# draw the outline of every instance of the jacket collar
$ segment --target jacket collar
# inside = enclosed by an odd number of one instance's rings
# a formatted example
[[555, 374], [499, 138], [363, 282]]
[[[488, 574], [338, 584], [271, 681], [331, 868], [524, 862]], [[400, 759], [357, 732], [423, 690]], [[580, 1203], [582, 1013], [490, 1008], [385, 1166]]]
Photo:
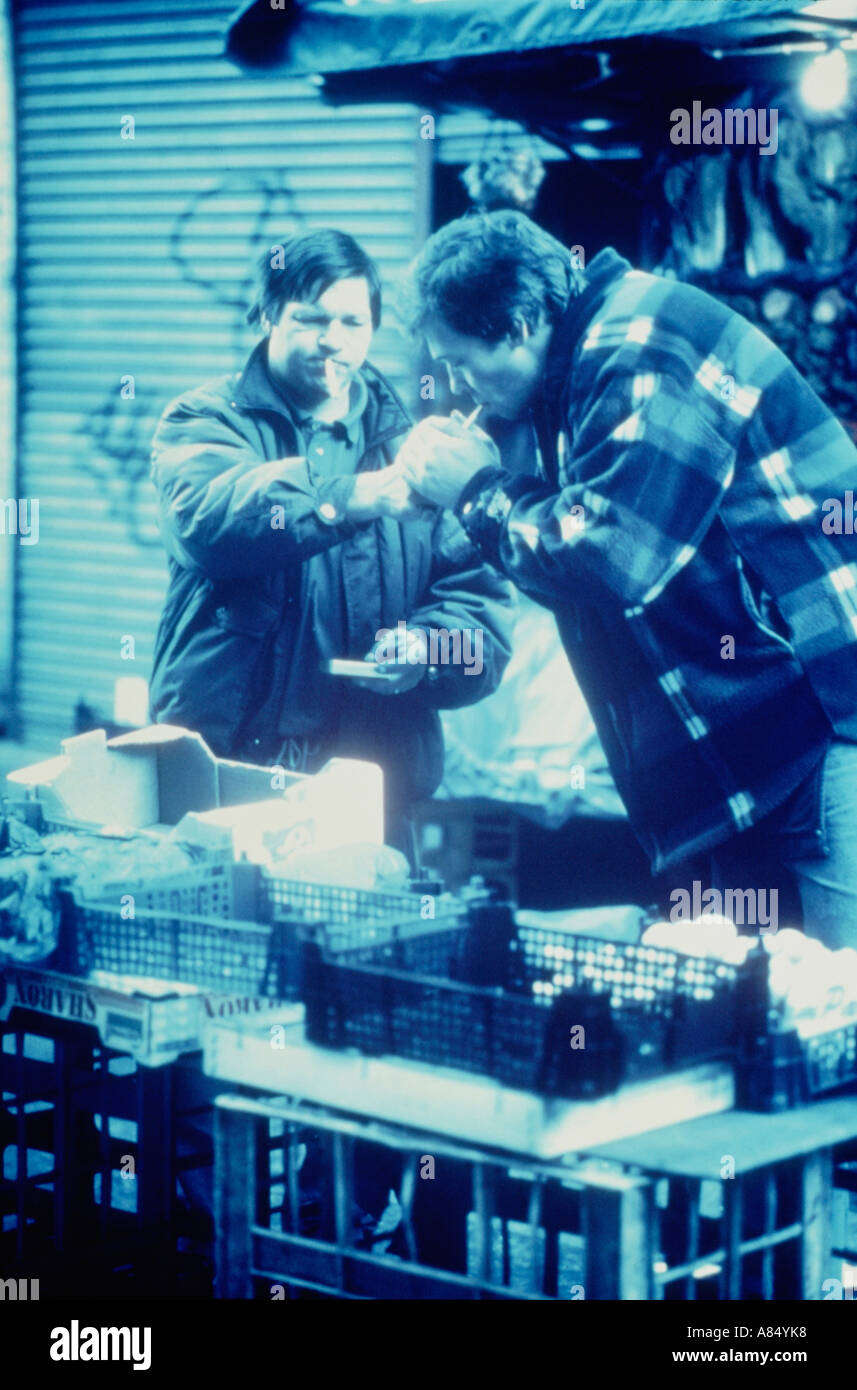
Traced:
[[314, 419], [311, 415], [303, 414], [293, 402], [285, 398], [285, 406], [297, 428], [306, 436], [310, 436], [317, 430], [327, 430], [353, 444], [359, 435], [363, 415], [368, 403], [368, 388], [362, 373], [358, 372], [353, 379], [349, 407], [344, 415], [335, 420], [329, 421]]
[[556, 402], [568, 378], [570, 359], [583, 332], [600, 307], [614, 283], [632, 269], [631, 264], [608, 246], [597, 254], [586, 269], [586, 284], [584, 289], [571, 299], [553, 334], [549, 348], [542, 386], [542, 393], [548, 405]]
[[[277, 389], [268, 371], [267, 364], [266, 339], [262, 339], [256, 346], [236, 379], [232, 397], [235, 408], [268, 411], [292, 419], [293, 414], [286, 399]], [[409, 428], [411, 423], [407, 411], [389, 382], [370, 363], [365, 363], [360, 373], [368, 392], [364, 420], [364, 436], [368, 447], [373, 443], [377, 435], [391, 433]]]
[[276, 389], [267, 369], [266, 339], [262, 339], [253, 350], [242, 371], [237, 374], [234, 398], [235, 407], [246, 409], [261, 409], [283, 413], [287, 412], [287, 405], [284, 399]]

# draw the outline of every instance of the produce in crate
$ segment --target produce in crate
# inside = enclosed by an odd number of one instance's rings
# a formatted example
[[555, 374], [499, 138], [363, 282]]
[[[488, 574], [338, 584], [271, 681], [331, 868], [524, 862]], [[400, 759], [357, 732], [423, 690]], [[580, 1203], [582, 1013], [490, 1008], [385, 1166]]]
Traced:
[[718, 914], [704, 914], [692, 921], [659, 921], [648, 927], [642, 937], [642, 944], [656, 946], [671, 950], [679, 954], [721, 960], [728, 964], [742, 965], [755, 943], [753, 938], [739, 936], [734, 922]]
[[43, 855], [15, 853], [0, 859], [0, 961], [30, 962], [44, 959], [55, 949], [59, 929], [59, 906], [56, 888]]
[[273, 872], [281, 867], [283, 873], [289, 880], [340, 886], [372, 891], [404, 893], [408, 891], [410, 868], [406, 857], [391, 846], [374, 844], [356, 843], [325, 849], [308, 848], [291, 853], [282, 867], [275, 856], [271, 861]]
[[[769, 992], [778, 1027], [783, 1030], [824, 1021], [832, 1028], [857, 1017], [857, 950], [846, 948], [833, 952], [816, 939], [794, 928], [784, 928], [776, 932], [760, 934], [759, 940], [769, 956]], [[717, 914], [705, 914], [691, 922], [656, 922], [642, 936], [642, 943], [672, 950], [680, 954], [717, 959], [733, 964], [742, 964], [756, 943], [753, 937], [739, 935], [733, 922]]]
[[799, 931], [787, 928], [763, 940], [769, 956], [769, 985], [771, 1001], [777, 1013], [779, 1026], [784, 1029], [810, 1025], [821, 1019], [832, 1028], [857, 1018], [857, 950], [848, 947], [832, 952], [820, 942]]
[[9, 813], [0, 820], [0, 959], [34, 962], [47, 960], [58, 944], [60, 920], [59, 886], [75, 884], [85, 897], [115, 897], [116, 903], [138, 883], [151, 881], [185, 872], [193, 862], [192, 852], [153, 833], [116, 837], [104, 834], [59, 832], [42, 835], [18, 816]]
[[197, 854], [189, 847], [172, 841], [162, 833], [144, 831], [132, 836], [101, 834], [57, 833], [43, 836], [43, 843], [52, 876], [66, 883], [74, 882], [86, 898], [99, 898], [114, 894], [118, 898], [132, 890], [135, 884], [146, 883], [186, 873], [198, 860]]

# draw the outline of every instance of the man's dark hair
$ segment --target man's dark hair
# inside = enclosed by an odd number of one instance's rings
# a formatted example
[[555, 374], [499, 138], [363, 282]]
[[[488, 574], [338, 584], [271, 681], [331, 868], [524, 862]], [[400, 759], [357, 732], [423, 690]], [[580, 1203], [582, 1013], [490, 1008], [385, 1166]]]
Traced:
[[533, 328], [543, 313], [552, 324], [559, 320], [572, 294], [577, 294], [585, 282], [582, 272], [573, 265], [570, 251], [523, 213], [511, 210], [499, 210], [487, 213], [466, 215], [447, 224], [430, 237], [411, 269], [410, 282], [405, 297], [405, 311], [413, 330], [419, 333], [430, 319], [437, 317], [459, 333], [497, 343], [512, 331], [516, 317]]
[[373, 328], [378, 328], [381, 317], [381, 283], [377, 266], [350, 235], [334, 229], [321, 229], [285, 239], [266, 250], [257, 263], [253, 298], [246, 320], [252, 325], [261, 325], [263, 313], [273, 323], [278, 321], [284, 305], [292, 300], [313, 303], [337, 280], [361, 276], [367, 280]]

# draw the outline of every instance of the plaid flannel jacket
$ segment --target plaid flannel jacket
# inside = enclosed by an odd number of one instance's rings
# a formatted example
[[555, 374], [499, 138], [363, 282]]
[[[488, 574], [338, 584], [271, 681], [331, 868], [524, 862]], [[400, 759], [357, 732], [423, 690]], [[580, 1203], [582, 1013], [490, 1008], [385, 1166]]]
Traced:
[[845, 431], [779, 349], [749, 322], [697, 288], [638, 271], [609, 248], [591, 261], [585, 289], [573, 299], [554, 333], [534, 422], [540, 445], [540, 478], [489, 467], [475, 476], [458, 501], [458, 516], [487, 559], [556, 614], [560, 635], [590, 709], [635, 832], [659, 874], [747, 829], [782, 803], [818, 762], [833, 733], [857, 740], [857, 539], [847, 525], [832, 533], [830, 498], [841, 501], [857, 482], [857, 451]]

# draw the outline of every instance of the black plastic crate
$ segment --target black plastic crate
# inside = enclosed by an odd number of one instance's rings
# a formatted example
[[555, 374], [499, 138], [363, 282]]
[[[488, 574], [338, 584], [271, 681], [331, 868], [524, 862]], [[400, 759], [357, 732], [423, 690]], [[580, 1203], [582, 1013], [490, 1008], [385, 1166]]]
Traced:
[[[490, 987], [466, 985], [457, 981], [381, 967], [346, 964], [326, 959], [317, 943], [302, 943], [303, 979], [307, 1038], [314, 1043], [340, 1048], [355, 1047], [369, 1055], [391, 1054], [437, 1065], [459, 1068], [493, 1077], [509, 1086], [567, 1096], [594, 1096], [614, 1090], [623, 1076], [623, 1045], [604, 1001], [592, 996], [563, 996], [547, 1009], [530, 998]], [[578, 1060], [585, 1054], [570, 1049], [570, 1027], [583, 1023], [586, 1029], [585, 1067]]]
[[456, 912], [430, 921], [380, 922], [361, 922], [347, 928], [301, 925], [298, 930], [301, 940], [316, 941], [328, 959], [339, 959], [348, 964], [384, 965], [453, 979], [464, 971], [468, 938], [466, 913]]
[[[490, 1075], [509, 1085], [578, 1099], [607, 1094], [623, 1082], [702, 1061], [736, 1057], [747, 1010], [758, 1010], [763, 975], [753, 964], [742, 968], [680, 955], [663, 949], [627, 945], [550, 929], [516, 927], [511, 910], [495, 903], [473, 906], [468, 931], [423, 939], [422, 950], [435, 950], [445, 963], [443, 975], [419, 973], [404, 949], [397, 962], [390, 959], [389, 948], [332, 954], [319, 941], [301, 943], [302, 994], [307, 1008], [307, 1037], [322, 1045], [357, 1048], [374, 1056], [387, 1053]], [[583, 1026], [584, 1047], [573, 1047], [571, 1028]]]
[[614, 1011], [629, 1009], [647, 1016], [675, 1017], [677, 998], [697, 1005], [720, 1000], [737, 986], [743, 968], [719, 960], [678, 954], [667, 949], [638, 943], [616, 942], [578, 934], [556, 927], [521, 925], [515, 929], [507, 925], [504, 929], [510, 946], [506, 984], [509, 989], [534, 990], [549, 997], [574, 988], [607, 995]]
[[[186, 1057], [165, 1067], [144, 1065], [101, 1041], [94, 1025], [20, 1008], [0, 1024], [0, 1135], [5, 1162], [0, 1191], [0, 1267], [4, 1277], [41, 1278], [43, 1298], [209, 1297], [210, 1261], [186, 1253], [192, 1238], [204, 1239], [178, 1187], [210, 1184], [211, 1141], [193, 1126], [203, 1104], [210, 1105], [216, 1085], [201, 1076], [198, 1060]], [[128, 1157], [134, 1157], [133, 1176], [128, 1181]]]
[[771, 1112], [779, 1112], [801, 1105], [828, 1091], [855, 1084], [857, 1080], [857, 1021], [804, 1038], [794, 1029], [778, 1032], [750, 1033], [740, 1059], [738, 1101], [743, 1108]]
[[[292, 1001], [299, 998], [298, 934], [319, 934], [327, 950], [350, 949], [358, 955], [372, 947], [388, 959], [414, 968], [447, 970], [446, 955], [426, 933], [450, 938], [466, 919], [463, 906], [448, 901], [437, 922], [423, 922], [419, 917], [419, 896], [377, 894], [362, 890], [269, 878], [252, 865], [207, 865], [180, 877], [150, 886], [126, 886], [108, 899], [88, 900], [75, 888], [63, 890], [60, 941], [53, 963], [61, 971], [84, 976], [95, 970], [134, 976], [173, 980], [220, 992], [246, 992], [254, 996]], [[128, 894], [134, 897], [134, 916], [126, 916], [121, 905]], [[401, 923], [391, 914], [405, 912], [408, 919]]]
[[331, 932], [331, 944], [335, 941], [335, 927], [364, 927], [373, 923], [386, 924], [421, 921], [421, 896], [416, 893], [387, 893], [375, 890], [306, 882], [277, 875], [265, 870], [260, 881], [265, 916], [267, 920], [324, 924]]
[[626, 1078], [647, 1076], [688, 1063], [737, 1055], [749, 1020], [756, 1026], [767, 1009], [767, 961], [753, 956], [740, 967], [717, 960], [686, 956], [663, 948], [593, 937], [558, 926], [516, 924], [511, 907], [489, 902], [474, 905], [460, 978], [476, 984], [500, 984], [506, 992], [524, 994], [550, 1011], [559, 999], [596, 1000], [604, 1007], [592, 1010], [595, 1020], [610, 1018], [618, 1033]]
[[133, 918], [124, 918], [118, 906], [76, 899], [70, 891], [61, 893], [62, 909], [59, 946], [53, 962], [56, 968], [73, 975], [86, 976], [92, 971], [105, 971], [122, 975], [177, 981], [221, 993], [246, 993], [253, 996], [291, 1001], [298, 997], [298, 961], [296, 927], [284, 925], [152, 912], [137, 912]]

